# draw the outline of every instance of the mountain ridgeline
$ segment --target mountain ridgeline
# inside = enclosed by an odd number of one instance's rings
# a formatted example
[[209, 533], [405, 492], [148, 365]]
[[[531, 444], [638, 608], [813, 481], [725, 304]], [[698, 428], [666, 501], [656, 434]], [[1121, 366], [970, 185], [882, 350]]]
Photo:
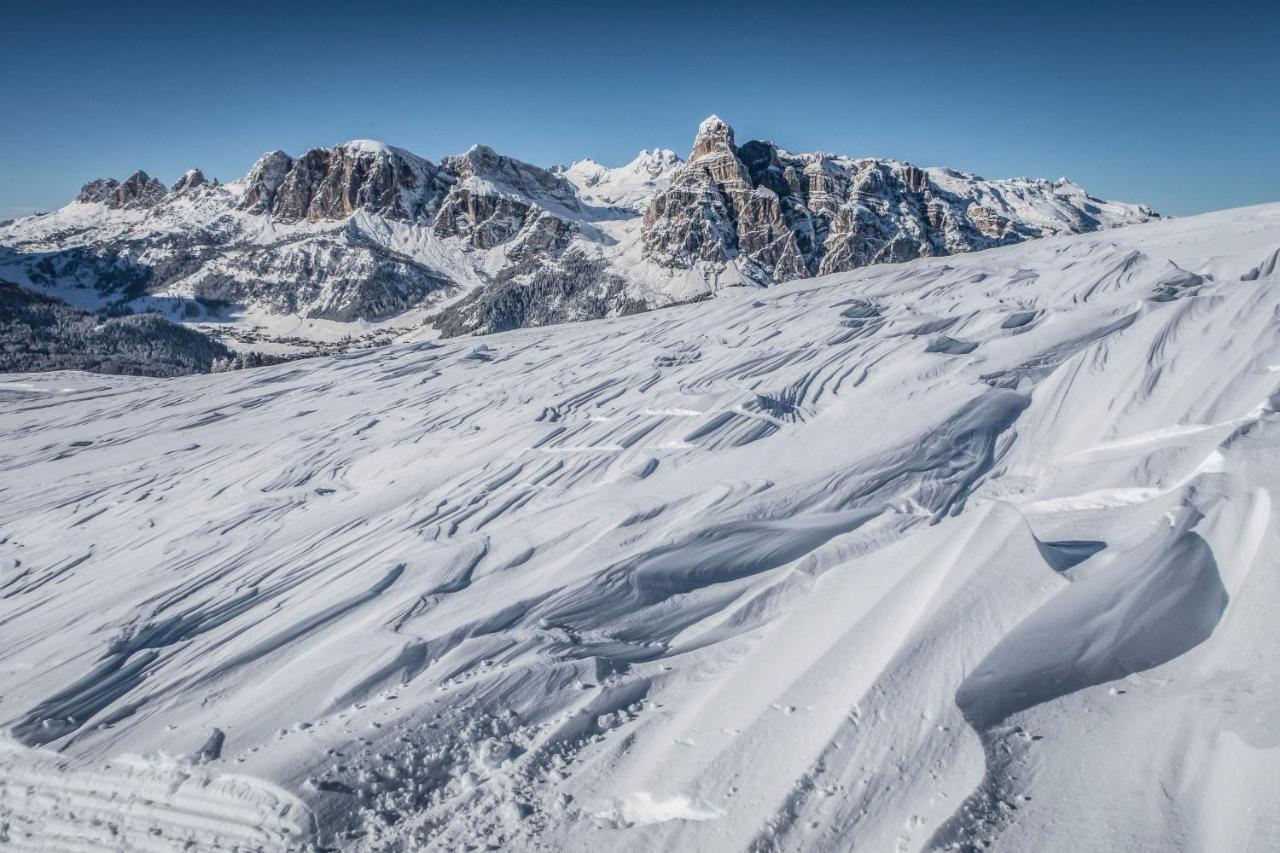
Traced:
[[[986, 180], [971, 174], [889, 160], [788, 152], [765, 140], [737, 144], [732, 127], [713, 115], [700, 125], [687, 162], [668, 150], [643, 151], [631, 164], [611, 169], [588, 160], [546, 170], [478, 146], [436, 164], [394, 146], [363, 139], [294, 156], [278, 150], [265, 154], [242, 179], [222, 185], [191, 169], [170, 188], [140, 170], [125, 180], [91, 180], [68, 207], [0, 226], [0, 267], [19, 283], [54, 293], [63, 288], [89, 288], [109, 303], [160, 295], [177, 307], [231, 302], [259, 315], [283, 314], [341, 322], [388, 322], [414, 311], [413, 324], [426, 317], [446, 336], [617, 315], [697, 299], [731, 286], [763, 286], [875, 264], [972, 251], [1047, 235], [1084, 232], [1154, 218], [1146, 206], [1100, 201], [1067, 180]], [[200, 314], [189, 306], [179, 318]]]

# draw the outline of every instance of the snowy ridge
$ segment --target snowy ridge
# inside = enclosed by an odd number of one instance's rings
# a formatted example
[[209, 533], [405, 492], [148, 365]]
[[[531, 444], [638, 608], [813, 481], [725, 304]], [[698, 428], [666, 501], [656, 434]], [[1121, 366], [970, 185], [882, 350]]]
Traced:
[[[474, 340], [424, 341], [254, 370], [168, 381], [62, 374], [15, 377], [1, 388], [0, 719], [20, 747], [3, 761], [44, 773], [39, 803], [0, 775], [8, 842], [34, 848], [63, 836], [77, 775], [132, 754], [263, 781], [244, 814], [275, 814], [295, 796], [311, 815], [285, 817], [314, 841], [347, 850], [827, 850], [1269, 850], [1279, 828], [1276, 730], [1280, 537], [1271, 512], [1280, 459], [1280, 204], [841, 273], [641, 315]], [[199, 835], [199, 849], [228, 849], [225, 841]]]

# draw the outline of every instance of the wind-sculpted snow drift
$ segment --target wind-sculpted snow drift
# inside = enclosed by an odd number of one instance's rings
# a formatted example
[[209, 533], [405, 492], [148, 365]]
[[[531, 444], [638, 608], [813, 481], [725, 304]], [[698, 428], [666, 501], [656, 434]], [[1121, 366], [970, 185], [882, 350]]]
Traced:
[[236, 373], [168, 380], [64, 374], [9, 376], [0, 390], [0, 722], [0, 848], [17, 850], [765, 850], [1268, 851], [1280, 835], [1280, 735], [1272, 721], [1280, 700], [1280, 551], [1270, 493], [1280, 481], [1280, 206], [1267, 206], [832, 275], [638, 316], [443, 343], [424, 341]]

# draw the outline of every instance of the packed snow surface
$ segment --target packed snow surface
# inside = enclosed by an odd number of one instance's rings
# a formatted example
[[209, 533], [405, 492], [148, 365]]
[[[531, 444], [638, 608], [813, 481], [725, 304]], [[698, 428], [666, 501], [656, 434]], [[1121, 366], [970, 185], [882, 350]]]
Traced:
[[616, 320], [370, 350], [229, 374], [162, 380], [63, 374], [12, 376], [0, 387], [0, 672], [0, 846], [7, 850], [349, 850], [746, 851], [750, 850], [1269, 851], [1280, 837], [1280, 545], [1271, 505], [1280, 481], [1280, 204], [844, 273]]

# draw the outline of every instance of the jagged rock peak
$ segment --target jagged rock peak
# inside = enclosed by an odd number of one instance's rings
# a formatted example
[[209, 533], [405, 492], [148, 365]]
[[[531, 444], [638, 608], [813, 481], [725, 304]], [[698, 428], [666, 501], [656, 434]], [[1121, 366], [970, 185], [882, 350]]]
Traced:
[[105, 203], [119, 185], [117, 180], [109, 178], [103, 178], [90, 181], [84, 184], [74, 200], [83, 203]]
[[167, 188], [158, 180], [151, 177], [144, 171], [138, 170], [116, 187], [106, 202], [109, 207], [118, 208], [137, 208], [150, 207], [162, 201], [167, 195]]
[[436, 166], [400, 148], [369, 140], [355, 140], [329, 148], [312, 148], [296, 159], [278, 151], [264, 155], [246, 177], [240, 208], [252, 213], [268, 213], [283, 221], [342, 219], [361, 209], [400, 220], [413, 221], [436, 197]]
[[144, 171], [138, 170], [122, 182], [111, 179], [99, 179], [85, 183], [75, 201], [87, 203], [101, 203], [112, 209], [152, 207], [162, 201], [169, 194], [163, 183], [151, 177]]
[[171, 191], [175, 194], [184, 192], [206, 184], [207, 180], [203, 174], [199, 169], [190, 169], [181, 176], [174, 184]]
[[734, 151], [735, 140], [733, 128], [717, 116], [713, 114], [704, 119], [699, 126], [698, 130], [689, 159], [692, 162], [710, 153], [730, 153]]
[[1027, 179], [991, 182], [947, 170], [926, 170], [902, 161], [848, 158], [818, 153], [791, 154], [764, 140], [735, 145], [733, 129], [715, 115], [700, 124], [688, 165], [676, 171], [668, 187], [649, 201], [642, 228], [642, 255], [661, 266], [686, 270], [701, 262], [716, 265], [732, 263], [750, 280], [766, 284], [821, 273], [838, 272], [869, 264], [970, 251], [1056, 233], [1092, 230], [1108, 223], [1151, 217], [1150, 211], [1139, 206], [1109, 205], [1094, 199], [1069, 182], [1032, 181]]

